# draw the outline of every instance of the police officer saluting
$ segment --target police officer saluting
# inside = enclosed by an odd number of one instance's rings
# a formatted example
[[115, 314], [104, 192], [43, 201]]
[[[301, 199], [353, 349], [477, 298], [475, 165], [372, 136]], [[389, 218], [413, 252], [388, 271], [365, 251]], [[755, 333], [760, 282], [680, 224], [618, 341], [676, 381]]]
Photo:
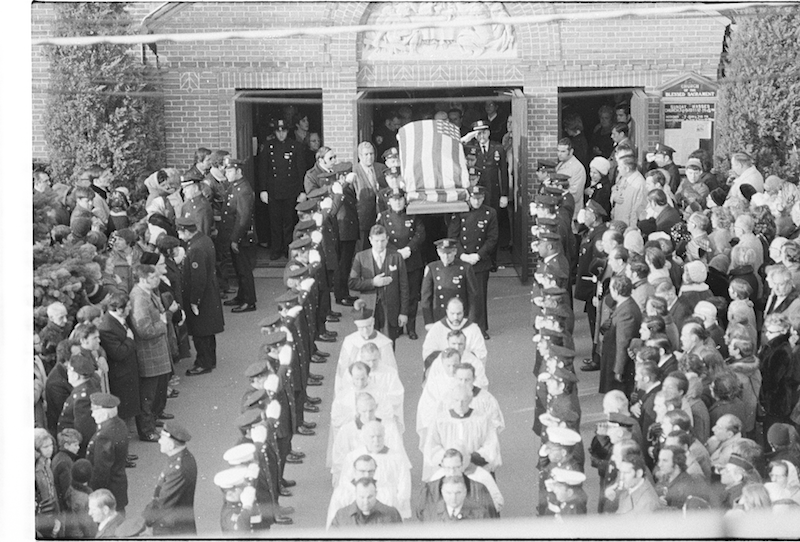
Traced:
[[418, 336], [416, 332], [416, 314], [421, 295], [421, 289], [423, 273], [423, 262], [421, 250], [421, 246], [425, 239], [426, 234], [424, 226], [419, 217], [408, 215], [406, 211], [406, 194], [402, 188], [386, 189], [385, 196], [388, 201], [390, 209], [379, 214], [376, 223], [384, 226], [388, 235], [389, 246], [394, 248], [405, 260], [409, 291], [409, 300], [408, 321], [406, 325], [407, 333], [410, 340], [417, 340]]
[[253, 211], [255, 203], [254, 192], [242, 173], [242, 162], [226, 157], [224, 168], [226, 177], [231, 184], [222, 212], [221, 233], [230, 239], [230, 247], [233, 264], [239, 286], [236, 296], [232, 299], [224, 302], [225, 306], [233, 306], [232, 313], [256, 311], [256, 296], [253, 273], [256, 261], [256, 238], [253, 221]]
[[475, 321], [477, 312], [477, 282], [471, 265], [465, 262], [455, 262], [458, 244], [454, 239], [445, 238], [434, 242], [440, 260], [427, 265], [424, 272], [421, 299], [424, 322], [427, 329], [439, 320], [445, 317], [447, 304], [452, 297], [459, 297], [464, 304], [469, 320]]
[[488, 326], [487, 291], [489, 276], [492, 266], [492, 255], [497, 245], [499, 232], [496, 211], [484, 204], [486, 190], [480, 186], [470, 187], [469, 202], [470, 210], [464, 213], [453, 215], [450, 221], [448, 235], [452, 238], [457, 240], [459, 260], [471, 265], [477, 281], [477, 298], [476, 302], [477, 314], [477, 321], [485, 339], [489, 339]]
[[296, 220], [294, 209], [296, 202], [303, 200], [303, 177], [306, 170], [302, 151], [295, 141], [287, 139], [288, 127], [283, 119], [278, 119], [275, 124], [275, 139], [268, 142], [258, 158], [260, 177], [257, 184], [261, 201], [269, 205], [271, 240], [271, 259], [276, 260], [283, 255], [288, 257], [288, 246], [291, 241], [292, 229]]

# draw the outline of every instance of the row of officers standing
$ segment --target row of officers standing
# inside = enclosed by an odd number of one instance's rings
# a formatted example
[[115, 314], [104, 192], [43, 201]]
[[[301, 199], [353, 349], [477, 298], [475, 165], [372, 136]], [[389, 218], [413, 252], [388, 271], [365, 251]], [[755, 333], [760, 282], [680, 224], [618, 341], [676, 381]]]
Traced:
[[[271, 260], [288, 257], [293, 229], [305, 203], [314, 191], [322, 189], [321, 210], [314, 217], [325, 239], [323, 249], [326, 280], [320, 287], [334, 294], [337, 303], [350, 307], [355, 299], [350, 293], [349, 281], [356, 252], [371, 248], [370, 233], [372, 226], [379, 224], [385, 228], [390, 248], [401, 253], [407, 272], [409, 311], [405, 323], [394, 332], [399, 335], [405, 332], [412, 340], [417, 338], [416, 319], [417, 305], [423, 300], [423, 316], [427, 305], [439, 303], [447, 289], [470, 289], [470, 296], [463, 295], [468, 307], [473, 308], [481, 329], [488, 339], [488, 321], [486, 307], [486, 289], [490, 272], [497, 269], [497, 250], [502, 238], [509, 240], [509, 186], [506, 154], [502, 146], [489, 140], [490, 126], [484, 121], [476, 122], [466, 144], [466, 154], [471, 186], [468, 212], [446, 216], [414, 216], [406, 214], [406, 182], [402, 177], [398, 150], [393, 147], [383, 152], [384, 163], [377, 162], [373, 145], [363, 141], [358, 147], [358, 164], [340, 163], [333, 148], [321, 147], [316, 155], [316, 163], [307, 170], [297, 143], [289, 139], [287, 126], [280, 119], [274, 126], [275, 139], [268, 142], [256, 158], [258, 169], [256, 191], [261, 201], [269, 205], [271, 240]], [[440, 261], [443, 268], [456, 267], [432, 275], [434, 296], [425, 297], [423, 285], [423, 267], [441, 256], [433, 248], [433, 241], [449, 238], [455, 257]], [[464, 277], [452, 276], [458, 268]], [[467, 266], [472, 274], [467, 278]]]

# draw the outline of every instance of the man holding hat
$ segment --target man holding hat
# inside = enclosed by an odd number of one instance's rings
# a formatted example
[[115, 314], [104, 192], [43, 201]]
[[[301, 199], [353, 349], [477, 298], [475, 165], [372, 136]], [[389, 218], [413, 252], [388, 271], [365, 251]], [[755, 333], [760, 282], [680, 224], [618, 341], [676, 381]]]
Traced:
[[582, 472], [559, 468], [553, 468], [550, 473], [551, 477], [545, 482], [548, 493], [553, 496], [557, 504], [551, 502], [548, 506], [549, 510], [553, 512], [557, 518], [567, 515], [583, 515], [587, 513], [588, 497], [583, 488], [582, 485], [586, 478]]
[[94, 489], [106, 488], [111, 491], [115, 498], [117, 512], [124, 513], [128, 500], [127, 490], [128, 486], [126, 469], [129, 465], [128, 458], [128, 432], [126, 424], [117, 416], [117, 408], [121, 402], [116, 396], [105, 393], [92, 393], [91, 398], [91, 414], [97, 426], [97, 431], [89, 442], [87, 449], [87, 458], [92, 464], [92, 475], [89, 485]]
[[199, 231], [193, 221], [183, 217], [177, 220], [180, 239], [186, 243], [187, 249], [183, 275], [183, 306], [191, 309], [186, 312], [188, 326], [197, 352], [194, 366], [186, 371], [186, 376], [192, 376], [210, 373], [216, 366], [216, 334], [224, 331], [224, 319], [215, 269], [215, 253], [213, 243], [207, 235]]
[[394, 343], [408, 321], [409, 301], [408, 277], [404, 259], [395, 249], [389, 248], [387, 231], [382, 225], [376, 224], [371, 229], [369, 238], [371, 247], [356, 254], [350, 273], [348, 284], [351, 289], [374, 296], [375, 328], [382, 331], [384, 324], [388, 328], [387, 335]]
[[456, 297], [460, 298], [464, 304], [469, 320], [475, 322], [478, 312], [477, 287], [477, 281], [471, 265], [465, 262], [456, 262], [455, 259], [458, 248], [457, 240], [446, 238], [434, 242], [440, 261], [428, 264], [424, 271], [421, 300], [424, 321], [427, 330], [437, 321], [445, 317], [447, 304], [451, 298]]
[[416, 316], [421, 294], [421, 288], [424, 264], [422, 257], [422, 245], [427, 235], [422, 221], [418, 216], [407, 215], [406, 210], [406, 192], [400, 188], [395, 188], [388, 192], [389, 209], [381, 212], [378, 216], [376, 223], [382, 225], [387, 231], [389, 246], [397, 251], [405, 261], [409, 294], [408, 320], [406, 327], [409, 339], [414, 340], [418, 338], [416, 331]]
[[673, 156], [675, 149], [662, 143], [658, 143], [653, 151], [647, 153], [646, 157], [648, 164], [647, 170], [658, 168], [666, 172], [669, 177], [667, 180], [668, 185], [672, 193], [676, 194], [681, 183], [681, 175], [678, 167], [673, 161]]
[[256, 158], [258, 165], [257, 169], [261, 175], [256, 184], [261, 201], [269, 206], [271, 241], [271, 259], [276, 260], [282, 255], [288, 255], [288, 246], [291, 241], [291, 232], [296, 219], [294, 208], [295, 203], [305, 198], [301, 196], [303, 189], [303, 176], [307, 168], [302, 151], [297, 142], [287, 138], [288, 134], [288, 126], [285, 120], [279, 118], [273, 125], [275, 138], [265, 143], [264, 148]]
[[214, 230], [214, 223], [213, 210], [210, 203], [203, 194], [202, 189], [203, 176], [195, 167], [186, 172], [182, 178], [181, 187], [184, 199], [184, 203], [181, 207], [181, 214], [180, 218], [188, 219], [195, 224], [196, 228], [207, 236], [211, 237]]
[[240, 537], [252, 536], [254, 532], [252, 523], [253, 517], [253, 510], [256, 498], [256, 491], [248, 479], [249, 471], [246, 467], [238, 466], [221, 471], [214, 476], [214, 483], [223, 491], [224, 499], [221, 514], [220, 525], [222, 532], [229, 536]]
[[147, 526], [152, 528], [153, 535], [157, 537], [184, 537], [197, 535], [194, 507], [194, 500], [197, 477], [197, 468], [195, 458], [185, 445], [191, 440], [191, 435], [184, 427], [174, 421], [166, 421], [159, 438], [160, 451], [168, 457], [168, 463], [159, 476], [152, 501], [148, 504], [143, 512], [143, 517]]
[[561, 469], [582, 472], [583, 466], [576, 459], [574, 451], [575, 446], [581, 444], [581, 438], [578, 432], [568, 428], [555, 425], [546, 427], [546, 433], [542, 435], [542, 446], [539, 451], [539, 461], [536, 467], [540, 470], [539, 479], [539, 499], [537, 509], [540, 516], [554, 514], [552, 498], [549, 493], [548, 484], [551, 480], [553, 469]]
[[[472, 134], [475, 134], [476, 141], [468, 146], [477, 148], [475, 168], [481, 174], [478, 184], [485, 189], [485, 200], [487, 205], [495, 210], [497, 214], [499, 242], [501, 247], [507, 245], [510, 233], [508, 213], [500, 210], [508, 208], [509, 181], [505, 150], [500, 143], [490, 140], [491, 131], [489, 123], [484, 120], [478, 120], [472, 124]], [[496, 267], [496, 260], [492, 265]]]
[[484, 204], [486, 192], [482, 186], [474, 186], [469, 189], [469, 202], [470, 210], [464, 213], [455, 214], [451, 217], [448, 230], [448, 237], [457, 240], [458, 248], [458, 258], [462, 261], [471, 265], [476, 278], [477, 289], [476, 294], [477, 322], [485, 339], [489, 339], [488, 330], [488, 314], [487, 295], [489, 275], [496, 257], [496, 250], [499, 234], [497, 212], [493, 209]]
[[89, 354], [80, 353], [72, 355], [67, 366], [67, 376], [69, 383], [72, 387], [72, 392], [64, 403], [57, 427], [59, 433], [66, 428], [75, 428], [83, 435], [78, 455], [79, 459], [85, 457], [88, 443], [96, 431], [96, 425], [91, 412], [91, 395], [100, 391], [99, 379], [95, 375], [94, 362]]
[[257, 240], [254, 227], [253, 214], [255, 196], [249, 182], [243, 177], [241, 161], [225, 157], [225, 176], [231, 184], [223, 207], [220, 228], [220, 236], [225, 238], [229, 244], [230, 252], [239, 287], [235, 297], [223, 303], [227, 306], [233, 306], [232, 313], [256, 311], [256, 296], [253, 273], [256, 261], [256, 246]]

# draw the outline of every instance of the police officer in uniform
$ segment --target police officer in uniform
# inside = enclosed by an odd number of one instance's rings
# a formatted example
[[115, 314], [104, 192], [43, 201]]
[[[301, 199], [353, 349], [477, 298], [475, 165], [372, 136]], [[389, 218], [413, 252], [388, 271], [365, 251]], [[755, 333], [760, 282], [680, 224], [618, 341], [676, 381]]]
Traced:
[[440, 260], [427, 265], [424, 272], [421, 296], [422, 311], [425, 325], [427, 329], [439, 320], [445, 317], [447, 304], [452, 297], [459, 297], [464, 304], [465, 311], [470, 321], [476, 321], [478, 299], [477, 298], [477, 281], [471, 265], [465, 262], [455, 262], [458, 245], [457, 240], [448, 238], [438, 240], [434, 243]]
[[480, 186], [475, 186], [470, 189], [469, 202], [470, 210], [464, 213], [455, 214], [450, 218], [448, 236], [458, 241], [458, 258], [462, 261], [471, 265], [475, 274], [477, 283], [477, 322], [481, 330], [485, 340], [489, 340], [488, 323], [487, 292], [489, 276], [492, 266], [492, 254], [496, 249], [499, 231], [496, 210], [484, 204], [485, 198], [485, 189]]
[[473, 123], [472, 128], [476, 136], [476, 142], [471, 142], [470, 146], [477, 147], [475, 167], [480, 174], [478, 184], [486, 189], [485, 198], [486, 204], [496, 210], [498, 223], [498, 243], [492, 255], [493, 269], [497, 268], [497, 246], [507, 246], [510, 240], [510, 225], [507, 211], [509, 188], [508, 170], [505, 151], [501, 144], [490, 140], [490, 128], [486, 121], [480, 120]]
[[590, 331], [594, 337], [596, 318], [596, 307], [590, 302], [596, 291], [596, 278], [591, 272], [590, 268], [593, 261], [602, 255], [597, 245], [602, 239], [602, 235], [607, 229], [607, 225], [604, 221], [607, 217], [606, 211], [600, 204], [593, 200], [589, 200], [584, 209], [578, 213], [578, 222], [583, 224], [586, 228], [582, 233], [581, 243], [579, 249], [575, 294], [575, 298], [585, 302], [585, 311], [588, 317]]
[[126, 465], [128, 461], [128, 430], [125, 422], [118, 417], [117, 411], [120, 401], [117, 397], [110, 394], [98, 392], [90, 395], [92, 415], [97, 425], [97, 431], [89, 442], [87, 449], [87, 458], [92, 464], [92, 475], [89, 485], [95, 490], [102, 488], [108, 489], [114, 495], [117, 505], [116, 510], [123, 513], [128, 503]]
[[225, 174], [231, 184], [226, 199], [222, 212], [221, 229], [220, 235], [229, 239], [230, 249], [234, 269], [236, 273], [239, 288], [234, 298], [223, 303], [227, 306], [233, 306], [232, 313], [256, 311], [256, 296], [253, 273], [256, 261], [256, 245], [257, 241], [253, 221], [253, 212], [255, 201], [254, 193], [249, 183], [242, 175], [242, 161], [226, 158]]
[[409, 311], [406, 329], [410, 340], [417, 340], [418, 336], [416, 332], [416, 314], [421, 295], [421, 289], [423, 273], [422, 245], [426, 237], [426, 232], [422, 220], [417, 216], [407, 215], [406, 210], [406, 194], [402, 188], [388, 189], [386, 196], [390, 209], [380, 213], [376, 223], [384, 226], [388, 234], [389, 246], [394, 248], [405, 260], [409, 291]]
[[84, 458], [89, 441], [96, 431], [96, 423], [91, 415], [91, 394], [100, 391], [99, 379], [95, 376], [94, 363], [89, 354], [79, 353], [71, 356], [67, 369], [67, 378], [72, 387], [72, 391], [64, 403], [58, 422], [57, 429], [60, 433], [63, 429], [70, 428], [78, 430], [82, 436], [81, 445], [77, 457]]
[[258, 157], [261, 176], [258, 182], [260, 200], [269, 205], [271, 239], [271, 259], [276, 260], [283, 255], [288, 257], [288, 246], [291, 241], [291, 233], [296, 220], [294, 209], [295, 204], [303, 199], [303, 179], [306, 169], [302, 150], [296, 141], [288, 139], [288, 126], [282, 118], [275, 123], [275, 139], [266, 143], [263, 151]]
[[215, 233], [213, 210], [211, 205], [207, 198], [203, 195], [202, 188], [203, 176], [195, 169], [190, 169], [183, 177], [181, 184], [184, 202], [181, 208], [181, 217], [191, 219], [196, 225], [197, 229], [210, 238]]
[[187, 322], [197, 353], [194, 366], [186, 371], [187, 377], [209, 373], [216, 367], [216, 342], [215, 335], [224, 331], [224, 319], [215, 270], [215, 253], [212, 241], [203, 233], [198, 231], [195, 223], [189, 218], [181, 218], [177, 222], [180, 237], [187, 247], [183, 273], [183, 281], [184, 307], [189, 307], [187, 314]]
[[166, 467], [159, 476], [152, 501], [148, 504], [142, 514], [147, 526], [151, 527], [154, 537], [184, 537], [197, 535], [194, 508], [194, 499], [197, 477], [196, 461], [186, 445], [191, 439], [190, 433], [181, 425], [170, 420], [164, 423], [159, 440], [160, 451], [169, 457]]

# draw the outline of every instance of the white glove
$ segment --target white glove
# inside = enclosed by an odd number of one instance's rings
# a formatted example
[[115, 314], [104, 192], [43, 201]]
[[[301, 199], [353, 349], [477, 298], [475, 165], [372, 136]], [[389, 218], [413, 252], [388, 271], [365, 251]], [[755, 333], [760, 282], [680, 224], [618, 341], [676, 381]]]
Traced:
[[[287, 329], [283, 328], [284, 333], [286, 333], [286, 339], [288, 344], [294, 343], [294, 337], [291, 332]], [[297, 307], [293, 307], [293, 309], [295, 308]]]
[[336, 182], [331, 185], [331, 190], [334, 194], [341, 195], [343, 194], [342, 184], [340, 182]]
[[399, 248], [398, 252], [403, 258], [405, 260], [409, 258], [411, 254], [411, 250], [410, 247], [405, 247], [400, 249]]
[[291, 346], [286, 344], [281, 347], [279, 354], [279, 361], [281, 366], [287, 366], [291, 364], [293, 353]]
[[319, 245], [322, 241], [323, 239], [323, 235], [321, 231], [317, 230], [316, 230], [311, 233], [311, 239], [314, 244]]
[[267, 430], [266, 426], [262, 424], [259, 424], [252, 427], [251, 432], [251, 440], [255, 443], [262, 443], [266, 442], [267, 436]]
[[[295, 318], [302, 310], [302, 306], [298, 305], [296, 305], [287, 311], [287, 313], [290, 317]], [[289, 335], [288, 331], [287, 330], [287, 339]], [[292, 340], [293, 342], [293, 337]]]
[[260, 471], [259, 465], [256, 461], [251, 463], [246, 466], [247, 471], [246, 478], [252, 480], [254, 480], [258, 478]]
[[329, 197], [325, 197], [320, 204], [320, 209], [327, 210], [331, 209], [332, 207], [333, 202], [331, 198]]
[[313, 219], [317, 227], [321, 227], [322, 226], [323, 216], [321, 213], [318, 212], [313, 214]]
[[508, 205], [508, 197], [506, 196], [502, 196], [501, 198], [500, 196], [499, 204], [501, 208], [506, 208]]
[[240, 495], [240, 501], [243, 507], [247, 509], [252, 508], [255, 502], [256, 498], [256, 492], [254, 486], [246, 486], [242, 491]]
[[175, 263], [179, 265], [184, 261], [186, 254], [185, 248], [181, 246], [175, 248], [173, 260], [175, 261]]
[[279, 377], [275, 374], [271, 374], [266, 377], [263, 386], [266, 391], [270, 393], [276, 393], [278, 388], [279, 382]]
[[345, 177], [345, 182], [349, 184], [352, 184], [356, 179], [356, 174], [353, 172], [349, 172]]
[[309, 263], [312, 264], [317, 264], [321, 262], [321, 257], [319, 251], [315, 250], [312, 249], [309, 253]]
[[259, 193], [261, 201], [265, 204], [268, 204], [269, 202], [269, 198], [268, 193], [267, 191], [263, 191]]
[[270, 419], [275, 420], [279, 419], [281, 412], [281, 407], [280, 403], [276, 400], [272, 400], [268, 405], [266, 409], [266, 416]]
[[536, 214], [536, 206], [533, 202], [529, 204], [529, 212], [530, 216], [535, 216]]
[[307, 292], [312, 288], [315, 283], [315, 279], [308, 277], [310, 278], [303, 279], [300, 283], [300, 289]]

